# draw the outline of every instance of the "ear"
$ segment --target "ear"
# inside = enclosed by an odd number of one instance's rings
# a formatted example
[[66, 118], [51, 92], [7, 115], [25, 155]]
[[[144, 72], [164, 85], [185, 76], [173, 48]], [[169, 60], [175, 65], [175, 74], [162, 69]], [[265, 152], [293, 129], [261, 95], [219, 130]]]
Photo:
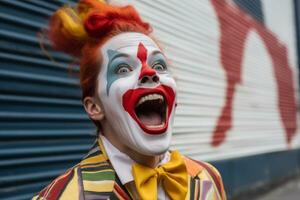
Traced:
[[83, 101], [84, 107], [90, 118], [95, 121], [99, 121], [103, 120], [105, 115], [104, 114], [104, 110], [99, 106], [101, 105], [97, 104], [94, 98], [87, 96], [89, 97], [85, 97]]

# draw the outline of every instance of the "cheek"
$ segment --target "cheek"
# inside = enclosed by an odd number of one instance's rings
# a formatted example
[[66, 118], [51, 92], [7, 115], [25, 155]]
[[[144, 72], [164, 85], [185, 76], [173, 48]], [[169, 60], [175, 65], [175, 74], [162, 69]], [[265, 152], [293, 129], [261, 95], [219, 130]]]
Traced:
[[97, 90], [99, 99], [102, 101], [105, 100], [107, 95], [106, 94], [106, 84], [107, 86], [106, 80], [101, 79], [97, 81], [97, 88], [98, 88]]
[[160, 74], [159, 77], [160, 78], [160, 82], [164, 85], [166, 85], [174, 89], [175, 93], [176, 91], [176, 83], [173, 77], [169, 74]]
[[137, 85], [138, 82], [136, 78], [134, 77], [139, 76], [136, 74], [131, 74], [131, 75], [124, 77], [118, 78], [117, 80], [113, 81], [115, 82], [111, 85], [109, 93], [109, 98], [112, 97], [116, 98], [120, 100], [121, 100], [124, 93], [131, 89], [135, 89]]

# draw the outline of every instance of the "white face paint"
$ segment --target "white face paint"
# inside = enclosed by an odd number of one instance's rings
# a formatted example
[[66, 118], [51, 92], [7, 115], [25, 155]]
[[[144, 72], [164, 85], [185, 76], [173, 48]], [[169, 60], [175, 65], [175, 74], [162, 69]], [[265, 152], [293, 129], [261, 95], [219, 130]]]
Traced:
[[101, 49], [103, 61], [98, 79], [98, 93], [104, 107], [106, 118], [113, 128], [117, 138], [128, 147], [145, 155], [158, 155], [168, 150], [171, 141], [173, 120], [175, 108], [176, 96], [176, 85], [168, 70], [167, 62], [165, 57], [154, 41], [146, 35], [139, 33], [130, 32], [123, 33], [113, 37], [106, 42]]

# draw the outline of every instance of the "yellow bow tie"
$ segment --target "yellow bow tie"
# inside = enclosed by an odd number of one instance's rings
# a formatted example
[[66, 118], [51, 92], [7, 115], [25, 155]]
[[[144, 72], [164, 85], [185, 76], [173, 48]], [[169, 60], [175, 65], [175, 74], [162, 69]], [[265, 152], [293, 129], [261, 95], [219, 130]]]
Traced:
[[172, 200], [184, 200], [186, 196], [187, 192], [188, 182], [188, 176], [185, 164], [183, 159], [181, 155], [178, 151], [173, 151], [171, 154], [171, 158], [169, 162], [163, 165], [156, 168], [152, 168], [140, 165], [141, 164], [133, 164], [132, 170], [135, 182], [136, 187], [139, 195], [142, 200], [157, 200], [157, 191], [158, 181], [161, 180], [165, 191]]

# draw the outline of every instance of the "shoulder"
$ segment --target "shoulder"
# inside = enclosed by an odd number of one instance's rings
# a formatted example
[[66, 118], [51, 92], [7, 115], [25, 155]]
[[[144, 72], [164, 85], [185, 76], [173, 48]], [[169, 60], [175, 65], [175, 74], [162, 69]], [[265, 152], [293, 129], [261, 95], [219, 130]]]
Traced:
[[34, 200], [45, 199], [43, 200], [49, 199], [54, 200], [61, 199], [72, 199], [72, 200], [88, 198], [92, 197], [94, 198], [101, 199], [105, 197], [110, 197], [114, 192], [116, 180], [115, 172], [113, 168], [110, 164], [106, 155], [98, 145], [97, 140], [92, 147], [87, 155], [82, 159], [80, 163], [66, 171], [66, 172], [58, 177], [54, 180], [46, 187], [40, 192], [33, 197]]
[[114, 194], [115, 180], [115, 174], [113, 169], [106, 163], [100, 163], [95, 164], [87, 163], [85, 164], [81, 163], [66, 171], [66, 172], [55, 179], [47, 186], [32, 198], [34, 200], [51, 200], [57, 200], [70, 199], [74, 200], [87, 198], [90, 196], [97, 197], [109, 197]]
[[64, 173], [55, 179], [47, 186], [32, 198], [33, 200], [46, 199], [58, 199], [64, 196], [74, 197], [77, 196], [77, 198], [73, 198], [76, 199], [78, 198], [79, 189], [78, 191], [79, 186], [78, 179], [78, 165], [75, 166], [69, 169]]
[[226, 198], [226, 196], [224, 186], [220, 172], [211, 164], [207, 162], [195, 160], [188, 157], [184, 157], [186, 165], [188, 172], [190, 175], [200, 179], [201, 180], [209, 180], [213, 182], [222, 199], [223, 200], [227, 199]]
[[213, 179], [216, 178], [221, 178], [221, 175], [217, 169], [211, 164], [207, 162], [195, 160], [188, 157], [184, 157], [185, 162], [187, 169], [190, 174], [194, 176], [197, 174], [203, 173], [204, 171], [208, 173]]
[[196, 162], [203, 167], [215, 182], [219, 182], [222, 181], [221, 175], [219, 171], [218, 171], [216, 167], [215, 167], [211, 164], [207, 162], [201, 161], [194, 161]]

